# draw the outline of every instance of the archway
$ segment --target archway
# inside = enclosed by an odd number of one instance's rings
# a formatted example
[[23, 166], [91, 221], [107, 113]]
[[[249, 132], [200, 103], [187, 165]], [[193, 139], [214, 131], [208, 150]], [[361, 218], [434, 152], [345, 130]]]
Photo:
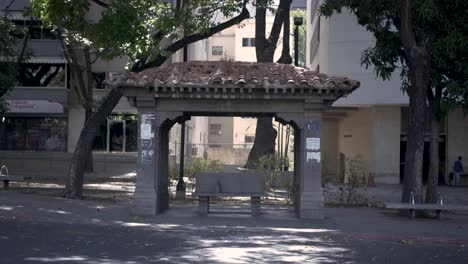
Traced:
[[323, 199], [321, 177], [320, 143], [322, 132], [322, 115], [324, 110], [328, 109], [335, 100], [350, 93], [359, 86], [359, 82], [343, 77], [329, 77], [323, 74], [288, 65], [272, 63], [226, 62], [184, 62], [146, 70], [141, 73], [127, 75], [110, 84], [121, 90], [131, 104], [138, 109], [139, 117], [137, 181], [133, 209], [135, 214], [155, 215], [167, 209], [169, 204], [168, 185], [168, 135], [170, 127], [175, 123], [195, 115], [202, 116], [218, 115], [261, 116], [272, 116], [282, 123], [292, 125], [295, 129], [295, 210], [300, 218], [323, 218]]

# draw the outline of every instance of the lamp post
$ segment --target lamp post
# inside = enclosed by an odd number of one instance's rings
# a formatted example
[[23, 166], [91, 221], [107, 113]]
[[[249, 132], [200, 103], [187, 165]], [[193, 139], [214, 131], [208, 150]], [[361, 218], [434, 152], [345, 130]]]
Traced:
[[294, 17], [294, 62], [295, 66], [298, 66], [299, 54], [299, 25], [300, 27], [303, 23], [303, 18], [301, 17]]
[[185, 198], [186, 191], [186, 187], [185, 183], [183, 179], [184, 175], [184, 169], [185, 149], [185, 121], [183, 121], [181, 125], [181, 138], [180, 159], [180, 164], [179, 177], [178, 182], [176, 188], [176, 200], [184, 200]]

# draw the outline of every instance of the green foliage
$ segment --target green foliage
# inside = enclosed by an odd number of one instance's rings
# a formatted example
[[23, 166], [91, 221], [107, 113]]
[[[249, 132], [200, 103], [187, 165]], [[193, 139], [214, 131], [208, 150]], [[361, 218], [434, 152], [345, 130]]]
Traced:
[[[256, 171], [261, 173], [261, 174], [265, 175], [266, 188], [272, 190], [276, 198], [277, 189], [281, 188], [281, 178], [284, 173], [283, 168], [289, 164], [288, 158], [281, 158], [276, 154], [268, 154], [260, 157], [256, 165]], [[288, 181], [287, 184], [287, 188], [292, 187], [292, 183]], [[288, 192], [288, 196], [292, 197]]]
[[[468, 56], [468, 23], [466, 23], [468, 14], [468, 1], [452, 0], [413, 0], [412, 15], [413, 29], [417, 43], [428, 48], [432, 60], [430, 86], [436, 95], [436, 89], [444, 89], [440, 99], [443, 105], [458, 105], [467, 108]], [[374, 46], [368, 48], [362, 53], [361, 63], [367, 67], [373, 65], [377, 76], [385, 80], [390, 78], [394, 70], [399, 70], [403, 81], [402, 90], [410, 89], [408, 78], [407, 59], [403, 50], [399, 29], [400, 25], [400, 1], [390, 0], [327, 0], [321, 7], [321, 14], [328, 17], [335, 12], [341, 12], [345, 8], [356, 16], [359, 24], [363, 26], [374, 35], [376, 41]]]
[[[0, 97], [1, 97], [10, 90], [14, 87], [16, 80], [16, 76], [18, 65], [24, 58], [19, 58], [21, 55], [21, 51], [18, 47], [21, 42], [17, 37], [23, 33], [22, 30], [17, 27], [9, 20], [2, 17], [0, 20], [0, 79]], [[4, 113], [7, 109], [7, 106], [3, 98], [0, 98], [0, 114]]]
[[[185, 182], [187, 188], [192, 189], [194, 188], [195, 178], [198, 173], [205, 172], [222, 172], [224, 167], [223, 163], [218, 160], [211, 160], [200, 158], [193, 158], [190, 163], [186, 163], [184, 170], [184, 177], [189, 178], [188, 182]], [[169, 178], [172, 183], [177, 183], [179, 178], [179, 169], [170, 165], [169, 170]]]
[[209, 28], [215, 24], [212, 18], [216, 14], [222, 14], [228, 17], [241, 11], [244, 1], [236, 0], [223, 1], [215, 0], [195, 0], [187, 1], [179, 8], [173, 5], [173, 1], [125, 0], [119, 0], [107, 1], [108, 6], [102, 9], [101, 16], [96, 18], [98, 12], [91, 12], [91, 1], [87, 0], [31, 0], [34, 14], [42, 20], [49, 26], [58, 28], [68, 31], [74, 38], [91, 45], [97, 50], [101, 52], [103, 57], [110, 58], [125, 55], [134, 60], [150, 57], [156, 57], [163, 52], [159, 46], [160, 42], [166, 38], [176, 40], [190, 34], [206, 32]]
[[211, 160], [200, 158], [193, 158], [191, 162], [185, 167], [184, 176], [188, 177], [189, 178], [195, 178], [196, 175], [201, 172], [222, 172], [223, 168], [224, 167], [222, 162], [218, 160]]

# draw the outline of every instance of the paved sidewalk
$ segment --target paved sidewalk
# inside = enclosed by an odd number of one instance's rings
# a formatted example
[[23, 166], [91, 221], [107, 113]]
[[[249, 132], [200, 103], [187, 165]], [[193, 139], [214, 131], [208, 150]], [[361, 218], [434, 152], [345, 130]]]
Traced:
[[409, 220], [390, 211], [365, 208], [326, 208], [326, 220], [301, 220], [294, 217], [291, 206], [266, 205], [262, 208], [265, 213], [257, 218], [241, 213], [243, 207], [214, 205], [214, 210], [225, 210], [202, 218], [195, 214], [195, 204], [173, 204], [171, 210], [159, 217], [137, 217], [130, 215], [130, 202], [110, 203], [106, 202], [70, 200], [46, 196], [26, 194], [1, 190], [0, 195], [0, 263], [155, 263], [159, 262], [178, 263], [386, 263], [468, 263], [468, 215], [456, 214], [445, 215], [442, 220], [428, 219]]

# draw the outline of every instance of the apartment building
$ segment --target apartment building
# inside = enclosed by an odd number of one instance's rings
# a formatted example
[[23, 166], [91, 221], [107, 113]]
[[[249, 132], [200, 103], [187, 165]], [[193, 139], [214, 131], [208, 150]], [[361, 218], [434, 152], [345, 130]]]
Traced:
[[[70, 88], [73, 80], [70, 76], [70, 70], [63, 52], [63, 48], [55, 32], [42, 27], [41, 22], [32, 20], [24, 15], [24, 10], [31, 6], [29, 0], [13, 1], [7, 12], [8, 18], [19, 26], [29, 28], [30, 36], [27, 47], [32, 56], [20, 67], [16, 87], [4, 97], [10, 108], [0, 120], [0, 155], [1, 165], [6, 164], [12, 173], [33, 174], [39, 176], [64, 176], [66, 171], [71, 154], [74, 150], [85, 119], [85, 113], [74, 90]], [[95, 168], [96, 173], [116, 173], [135, 171], [137, 142], [137, 110], [130, 106], [126, 98], [122, 98], [105, 123], [100, 126], [93, 145]], [[93, 97], [97, 101], [108, 92], [105, 81], [119, 77], [125, 70], [127, 59], [123, 57], [110, 60], [97, 59], [92, 65], [93, 79]], [[186, 122], [186, 143], [207, 143], [207, 118], [195, 117]], [[205, 41], [201, 41], [189, 46], [189, 60], [207, 60], [203, 53]], [[181, 151], [174, 149], [180, 141], [180, 125], [176, 125], [171, 134], [171, 144], [174, 153]], [[88, 18], [92, 20], [97, 18], [103, 9], [92, 2]], [[11, 1], [0, 1], [0, 8], [3, 16], [6, 7]], [[173, 61], [182, 61], [181, 55], [177, 54], [166, 63]], [[203, 149], [198, 152], [186, 151], [194, 156], [202, 155]]]
[[[365, 164], [367, 172], [375, 177], [376, 183], [388, 183], [395, 184], [401, 182], [404, 176], [403, 171], [405, 159], [408, 97], [401, 90], [401, 83], [399, 73], [395, 73], [389, 81], [383, 81], [377, 78], [372, 68], [366, 70], [360, 63], [361, 52], [372, 45], [374, 41], [373, 36], [357, 23], [356, 17], [345, 11], [330, 18], [319, 17], [318, 10], [323, 0], [313, 0], [307, 2], [307, 67], [326, 74], [346, 76], [361, 82], [361, 87], [347, 97], [341, 99], [334, 103], [333, 107], [324, 118], [324, 150], [323, 157], [325, 161], [325, 177], [338, 181], [343, 180], [345, 159], [351, 157], [360, 157]], [[457, 110], [449, 113], [442, 126], [440, 133], [440, 181], [447, 182], [447, 178], [452, 169], [452, 165], [458, 156], [468, 157], [468, 119], [461, 111]], [[427, 179], [429, 152], [429, 137], [425, 137], [424, 164], [423, 178]]]

